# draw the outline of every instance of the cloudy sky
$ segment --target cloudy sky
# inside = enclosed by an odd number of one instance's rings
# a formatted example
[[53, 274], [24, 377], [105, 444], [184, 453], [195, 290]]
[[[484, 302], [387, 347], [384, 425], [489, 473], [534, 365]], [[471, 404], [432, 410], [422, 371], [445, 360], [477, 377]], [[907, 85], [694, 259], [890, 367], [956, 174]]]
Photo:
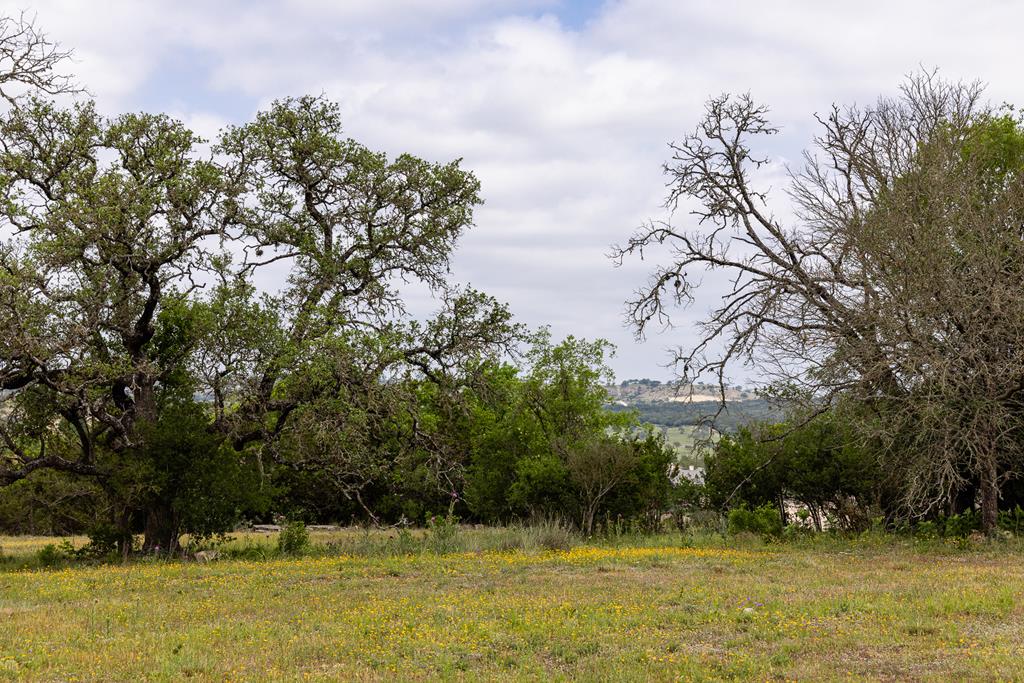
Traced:
[[[946, 77], [985, 80], [991, 100], [1024, 103], [1024, 81], [1019, 76], [1023, 5], [1008, 0], [971, 3], [932, 0], [858, 3], [664, 0], [203, 0], [147, 1], [26, 0], [2, 3], [8, 13], [27, 9], [50, 36], [76, 52], [72, 70], [108, 113], [143, 110], [170, 112], [210, 138], [225, 124], [241, 123], [276, 97], [323, 92], [341, 103], [349, 136], [392, 154], [407, 151], [439, 162], [458, 157], [481, 178], [486, 203], [456, 256], [455, 276], [510, 303], [518, 318], [532, 326], [550, 324], [555, 334], [610, 338], [620, 349], [612, 364], [619, 377], [667, 378], [665, 349], [693, 339], [687, 325], [716, 303], [720, 289], [709, 279], [702, 300], [677, 318], [678, 327], [638, 345], [622, 322], [623, 301], [644, 280], [650, 262], [633, 261], [616, 270], [605, 254], [646, 218], [666, 218], [661, 167], [668, 143], [692, 129], [709, 94], [747, 91], [770, 106], [782, 132], [769, 149], [780, 186], [785, 163], [797, 159], [813, 133], [813, 114], [835, 103], [867, 102], [894, 91], [904, 75], [921, 67], [939, 67]], [[757, 376], [736, 367], [733, 379], [747, 383]], [[785, 198], [775, 191], [776, 214], [786, 216]]]

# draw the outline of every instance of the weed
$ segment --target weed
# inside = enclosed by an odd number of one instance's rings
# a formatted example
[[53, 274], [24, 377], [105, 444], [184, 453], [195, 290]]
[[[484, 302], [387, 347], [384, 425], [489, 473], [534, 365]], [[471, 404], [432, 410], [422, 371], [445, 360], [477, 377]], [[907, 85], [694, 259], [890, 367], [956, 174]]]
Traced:
[[458, 518], [453, 515], [449, 514], [444, 516], [433, 516], [428, 519], [427, 544], [431, 551], [440, 554], [451, 553], [458, 549], [458, 537], [459, 531]]
[[290, 520], [285, 523], [280, 532], [278, 538], [278, 550], [281, 554], [289, 556], [298, 556], [308, 552], [310, 545], [310, 540], [309, 533], [304, 523], [298, 520]]

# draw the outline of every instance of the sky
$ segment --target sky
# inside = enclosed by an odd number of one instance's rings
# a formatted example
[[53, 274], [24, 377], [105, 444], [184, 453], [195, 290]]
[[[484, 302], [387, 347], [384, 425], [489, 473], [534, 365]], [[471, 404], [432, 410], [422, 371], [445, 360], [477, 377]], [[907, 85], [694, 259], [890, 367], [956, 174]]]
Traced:
[[[607, 253], [646, 220], [668, 218], [661, 164], [669, 157], [668, 144], [694, 129], [708, 96], [747, 92], [771, 107], [771, 119], [782, 131], [764, 150], [772, 162], [764, 174], [772, 210], [784, 221], [791, 220], [784, 193], [786, 165], [796, 164], [815, 132], [814, 114], [838, 104], [869, 104], [881, 95], [893, 95], [907, 73], [937, 67], [946, 78], [984, 81], [991, 101], [1024, 103], [1019, 28], [1024, 22], [1024, 5], [1009, 0], [965, 3], [937, 0], [850, 3], [665, 0], [173, 0], [49, 0], [1, 2], [5, 13], [30, 12], [45, 33], [75, 53], [69, 69], [105, 112], [167, 111], [210, 139], [225, 125], [243, 123], [276, 98], [322, 93], [340, 103], [348, 136], [394, 156], [405, 151], [439, 163], [458, 158], [481, 179], [484, 202], [454, 259], [453, 277], [507, 302], [518, 319], [531, 327], [550, 325], [554, 335], [610, 339], [619, 349], [611, 364], [618, 378], [671, 378], [666, 349], [694, 342], [693, 324], [717, 304], [726, 283], [709, 273], [694, 305], [677, 313], [674, 327], [638, 342], [624, 323], [624, 302], [666, 254], [653, 252], [616, 268]], [[756, 384], [757, 370], [738, 366], [729, 372], [734, 383]], [[684, 212], [670, 217], [681, 228], [693, 222]], [[413, 310], [426, 310], [430, 302], [413, 300]]]

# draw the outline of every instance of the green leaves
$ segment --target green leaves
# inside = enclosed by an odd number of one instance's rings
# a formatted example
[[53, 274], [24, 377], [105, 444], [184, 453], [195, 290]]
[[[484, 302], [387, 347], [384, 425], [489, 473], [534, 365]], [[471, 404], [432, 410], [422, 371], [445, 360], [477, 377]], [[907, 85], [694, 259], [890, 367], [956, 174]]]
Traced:
[[[458, 388], [481, 362], [507, 351], [522, 334], [505, 306], [479, 291], [457, 287], [448, 276], [449, 257], [480, 201], [478, 181], [457, 162], [435, 163], [404, 154], [392, 159], [343, 136], [338, 105], [319, 96], [278, 101], [248, 124], [225, 131], [210, 156], [195, 133], [167, 115], [141, 113], [105, 118], [88, 102], [66, 110], [36, 98], [0, 118], [0, 217], [8, 225], [0, 251], [0, 321], [8, 330], [0, 341], [0, 384], [16, 391], [13, 414], [39, 414], [30, 433], [9, 428], [0, 476], [19, 479], [38, 467], [61, 467], [126, 484], [109, 489], [130, 512], [120, 523], [127, 526], [144, 508], [158, 535], [174, 534], [181, 519], [172, 491], [183, 482], [207, 482], [199, 468], [226, 472], [228, 450], [241, 459], [254, 450], [289, 467], [318, 469], [357, 499], [364, 485], [387, 475], [400, 458], [421, 457], [416, 476], [458, 477], [459, 457], [419, 410], [417, 391], [431, 385], [447, 411], [458, 402]], [[433, 292], [441, 310], [422, 322], [408, 317], [401, 290], [414, 282]], [[210, 454], [211, 460], [178, 457], [198, 449]], [[59, 447], [59, 455], [43, 460], [42, 452]], [[200, 434], [173, 434], [177, 425]], [[196, 487], [194, 500], [209, 498]], [[187, 420], [177, 409], [189, 405]]]
[[250, 124], [228, 130], [217, 150], [238, 160], [238, 176], [248, 198], [238, 216], [245, 237], [267, 255], [291, 255], [293, 266], [287, 298], [293, 302], [295, 317], [310, 316], [317, 306], [327, 321], [340, 322], [356, 307], [379, 316], [404, 307], [392, 283], [397, 280], [416, 280], [439, 292], [448, 289], [448, 259], [458, 237], [471, 225], [473, 207], [480, 202], [478, 181], [455, 162], [439, 165], [405, 154], [392, 161], [343, 136], [338, 106], [322, 97], [278, 100]]

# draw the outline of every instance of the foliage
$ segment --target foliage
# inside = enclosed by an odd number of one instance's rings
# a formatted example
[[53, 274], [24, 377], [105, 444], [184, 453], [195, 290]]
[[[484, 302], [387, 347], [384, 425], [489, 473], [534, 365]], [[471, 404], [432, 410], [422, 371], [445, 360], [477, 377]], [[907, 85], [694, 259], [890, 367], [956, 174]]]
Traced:
[[277, 544], [278, 550], [281, 554], [289, 556], [296, 556], [301, 555], [309, 549], [310, 543], [309, 533], [303, 521], [291, 519], [286, 521], [278, 535]]
[[801, 424], [757, 425], [721, 439], [706, 458], [705, 493], [711, 506], [718, 509], [744, 504], [753, 507], [769, 505], [778, 510], [783, 500], [791, 500], [806, 506], [810, 511], [817, 528], [822, 529], [822, 515], [828, 512], [842, 528], [865, 528], [869, 522], [870, 507], [883, 499], [885, 480], [876, 452], [858, 441], [844, 414], [829, 411]]
[[1016, 535], [1021, 535], [1024, 531], [1024, 508], [1017, 504], [1012, 510], [1004, 510], [1000, 512], [999, 525], [1001, 529], [1011, 532]]
[[[19, 57], [5, 80], [31, 87], [25, 98], [0, 90], [11, 105], [0, 116], [0, 486], [14, 486], [0, 497], [0, 524], [39, 530], [90, 530], [96, 552], [132, 553], [139, 530], [147, 553], [174, 554], [184, 533], [199, 542], [226, 532], [241, 520], [283, 511], [295, 516], [423, 523], [437, 509], [490, 521], [566, 512], [589, 532], [598, 513], [651, 518], [667, 504], [667, 449], [656, 437], [639, 431], [635, 415], [605, 411], [608, 343], [569, 337], [556, 345], [544, 329], [522, 350], [523, 331], [502, 303], [450, 279], [451, 257], [481, 201], [479, 180], [458, 161], [434, 162], [403, 153], [392, 159], [344, 135], [339, 105], [323, 97], [290, 97], [272, 102], [248, 122], [225, 130], [211, 144], [165, 113], [102, 115], [88, 99], [67, 106], [47, 97], [73, 88], [51, 69], [65, 56], [28, 24], [0, 19], [0, 52]], [[409, 315], [404, 296], [409, 286], [428, 292], [439, 306], [432, 318]], [[260, 290], [270, 268], [282, 282], [278, 289]], [[59, 505], [53, 499], [73, 487], [77, 499]], [[47, 498], [47, 512], [36, 517], [39, 498]]]
[[46, 545], [37, 552], [37, 560], [42, 567], [49, 568], [55, 567], [67, 558], [67, 554], [55, 544], [50, 543]]
[[9, 533], [60, 536], [79, 533], [100, 523], [107, 511], [103, 490], [94, 482], [86, 481], [64, 473], [49, 471], [37, 471], [24, 479], [5, 487], [0, 487], [0, 528]]
[[722, 383], [734, 361], [748, 363], [798, 391], [806, 407], [856, 403], [855, 426], [886, 457], [886, 468], [899, 475], [902, 516], [906, 519], [957, 506], [957, 499], [972, 488], [980, 493], [983, 529], [991, 533], [997, 525], [1001, 483], [1024, 472], [1020, 435], [1024, 429], [1024, 324], [1024, 299], [1020, 287], [1024, 250], [1019, 230], [1024, 210], [1024, 129], [1013, 111], [984, 104], [979, 83], [948, 83], [932, 72], [910, 76], [898, 95], [865, 107], [836, 108], [818, 119], [822, 129], [802, 168], [793, 169], [786, 192], [794, 207], [790, 220], [778, 221], [765, 191], [758, 188], [758, 169], [768, 163], [753, 147], [779, 131], [768, 119], [768, 108], [747, 95], [713, 97], [695, 131], [671, 146], [673, 156], [665, 166], [669, 187], [668, 206], [691, 205], [698, 224], [689, 230], [662, 221], [643, 225], [615, 254], [618, 260], [662, 246], [668, 254], [629, 306], [629, 317], [639, 331], [670, 322], [675, 307], [693, 302], [704, 270], [719, 271], [735, 284], [699, 327], [698, 340], [675, 358], [686, 382], [711, 374]]
[[571, 337], [554, 346], [546, 331], [534, 336], [522, 374], [511, 366], [491, 365], [483, 368], [467, 399], [468, 407], [463, 431], [470, 456], [466, 469], [465, 498], [470, 512], [485, 522], [507, 521], [514, 518], [546, 518], [572, 511], [578, 525], [590, 534], [596, 518], [603, 512], [631, 517], [655, 515], [667, 506], [669, 491], [668, 470], [673, 456], [660, 434], [640, 429], [635, 413], [615, 413], [604, 408], [607, 398], [603, 387], [610, 373], [604, 361], [609, 348], [605, 341], [589, 342]]
[[[159, 509], [163, 521], [174, 526], [165, 536], [173, 539], [184, 533], [199, 541], [234, 528], [244, 514], [258, 514], [266, 509], [270, 493], [261, 481], [257, 464], [252, 456], [240, 455], [208, 429], [208, 421], [204, 407], [190, 399], [171, 398], [162, 409], [159, 423], [141, 428], [145, 450], [129, 454], [142, 471], [142, 480], [127, 483], [143, 489], [143, 508], [149, 510]], [[126, 465], [120, 472], [129, 471]]]
[[440, 554], [451, 552], [457, 547], [457, 538], [459, 531], [458, 518], [450, 514], [443, 516], [432, 516], [427, 521], [427, 542], [432, 551]]
[[[440, 513], [487, 523], [565, 516], [584, 529], [602, 514], [642, 520], [649, 526], [667, 508], [671, 485], [667, 476], [673, 455], [659, 433], [640, 428], [634, 415], [606, 411], [603, 385], [609, 374], [604, 359], [610, 349], [607, 342], [570, 338], [555, 344], [544, 329], [530, 338], [530, 345], [521, 351], [521, 366], [484, 357], [447, 382], [402, 379], [371, 387], [364, 395], [323, 404], [325, 413], [309, 420], [319, 431], [307, 433], [305, 411], [321, 409], [316, 406], [303, 407], [277, 443], [289, 462], [329, 463], [331, 467], [274, 468], [270, 474], [279, 493], [273, 505], [287, 514], [304, 514], [310, 519], [398, 524], [427, 524]], [[606, 482], [608, 455], [623, 466]]]
[[730, 510], [728, 516], [728, 530], [730, 534], [752, 533], [767, 538], [779, 538], [782, 534], [783, 528], [782, 519], [778, 508], [771, 505], [763, 505], [754, 509], [750, 509], [744, 506], [739, 506]]
[[[480, 184], [456, 162], [433, 163], [404, 154], [392, 160], [342, 136], [338, 107], [320, 96], [281, 100], [220, 137], [211, 156], [193, 131], [166, 115], [132, 114], [106, 118], [88, 101], [68, 108], [31, 96], [0, 116], [0, 328], [0, 485], [18, 482], [50, 469], [102, 487], [102, 508], [125, 537], [142, 528], [145, 549], [173, 552], [183, 530], [201, 536], [227, 531], [242, 513], [259, 514], [262, 506], [241, 494], [268, 490], [252, 477], [278, 467], [325, 472], [352, 499], [411, 451], [394, 445], [411, 443], [420, 460], [443, 463], [450, 453], [432, 450], [407, 421], [418, 384], [433, 383], [452, 393], [464, 368], [507, 348], [519, 334], [506, 308], [480, 292], [450, 283], [448, 264], [456, 242], [471, 224]], [[420, 322], [407, 314], [398, 286], [400, 280], [421, 282], [441, 304], [435, 317]], [[259, 294], [254, 283], [270, 264], [286, 268], [287, 280], [279, 291]]]

